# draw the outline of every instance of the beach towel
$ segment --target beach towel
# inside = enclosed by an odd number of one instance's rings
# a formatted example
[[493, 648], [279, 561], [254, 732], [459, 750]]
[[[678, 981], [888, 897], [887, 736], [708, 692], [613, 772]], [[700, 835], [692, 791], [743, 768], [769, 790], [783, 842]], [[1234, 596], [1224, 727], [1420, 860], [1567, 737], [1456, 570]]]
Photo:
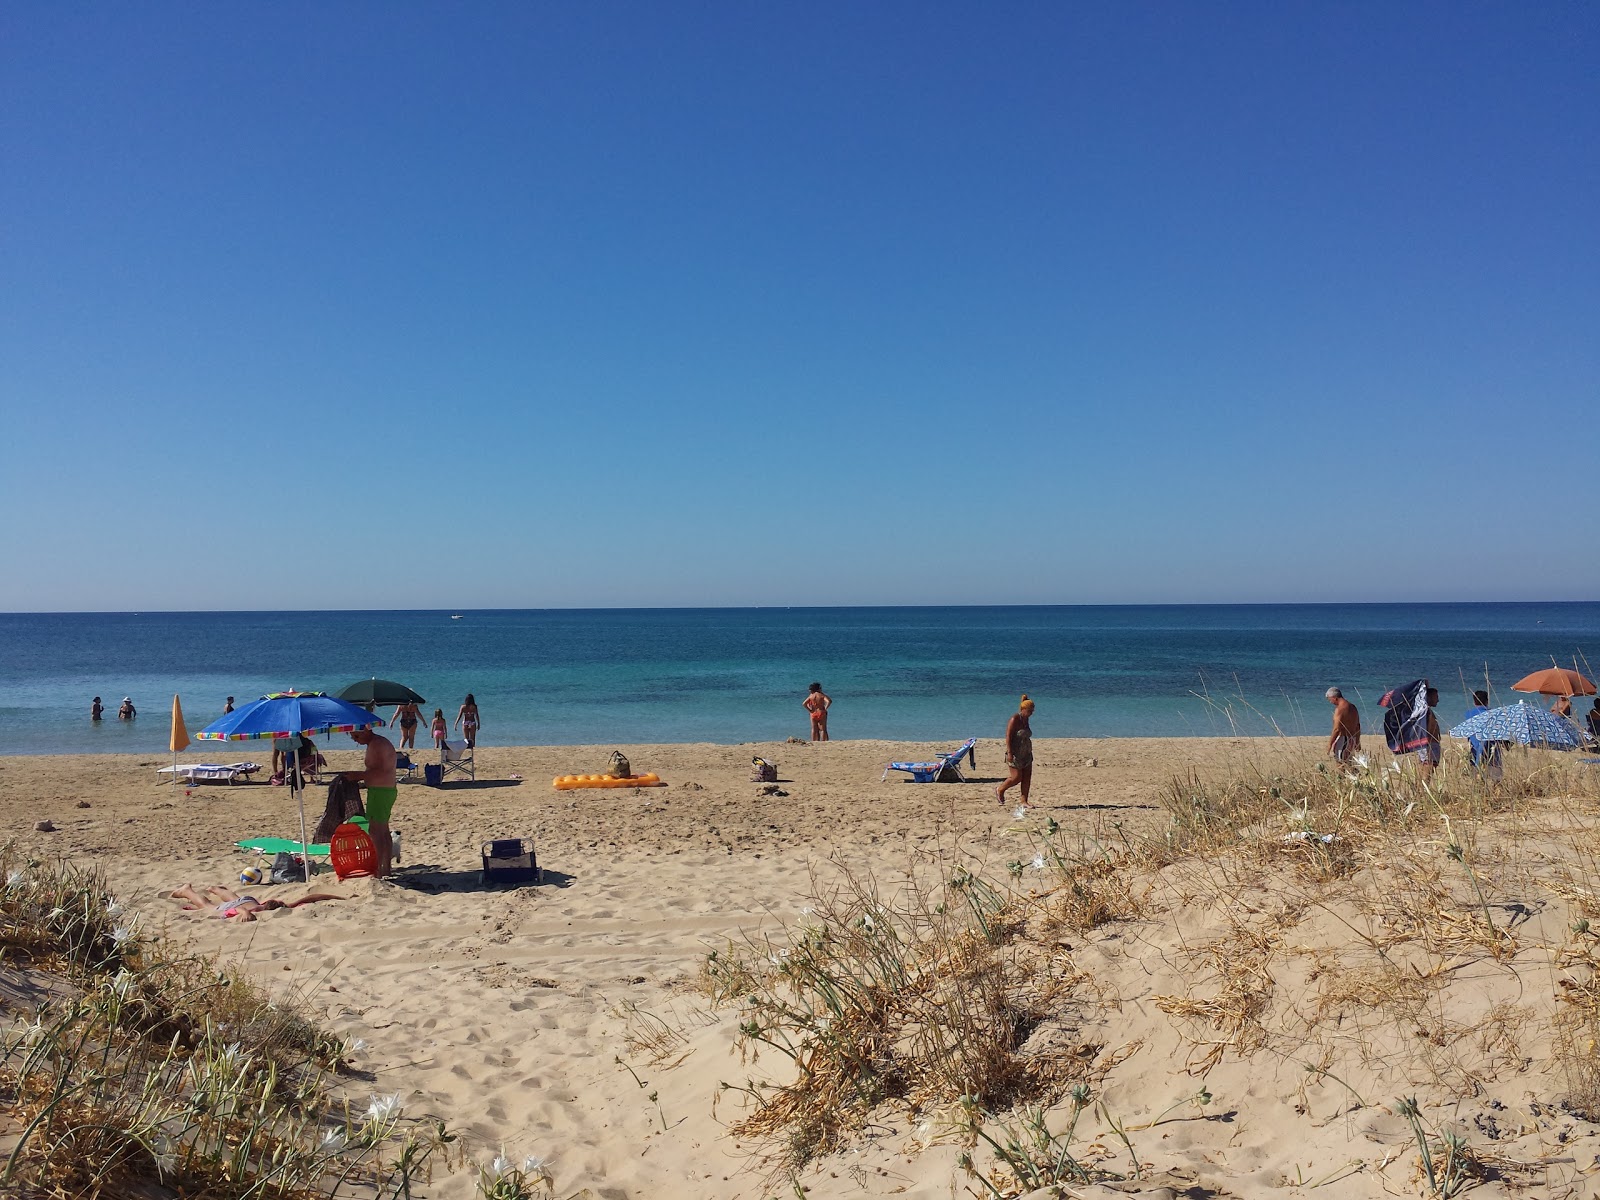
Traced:
[[[241, 839], [234, 844], [241, 850], [266, 854], [274, 854], [286, 852], [298, 854], [302, 845], [296, 840], [272, 836]], [[330, 857], [330, 846], [325, 843], [311, 845], [305, 848], [312, 857]]]
[[1383, 720], [1384, 732], [1389, 749], [1396, 754], [1412, 753], [1428, 744], [1427, 716], [1429, 711], [1426, 701], [1427, 679], [1420, 679], [1384, 693], [1379, 702], [1385, 710]]
[[312, 836], [315, 843], [329, 842], [335, 830], [341, 825], [348, 822], [352, 816], [365, 815], [359, 785], [354, 781], [338, 774], [329, 784], [325, 810]]

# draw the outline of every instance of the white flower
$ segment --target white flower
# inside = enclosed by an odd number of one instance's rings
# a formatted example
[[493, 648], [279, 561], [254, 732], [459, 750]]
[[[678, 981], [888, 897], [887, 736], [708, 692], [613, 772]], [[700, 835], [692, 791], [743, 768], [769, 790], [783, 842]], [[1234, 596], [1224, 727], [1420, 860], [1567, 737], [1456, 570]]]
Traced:
[[122, 946], [134, 936], [135, 928], [129, 925], [115, 927], [111, 932], [110, 936], [115, 945]]
[[6, 879], [6, 886], [9, 888], [15, 888], [21, 885], [27, 879], [24, 871], [16, 869], [9, 872]]
[[105, 906], [105, 913], [109, 916], [115, 917], [125, 911], [125, 905], [116, 899], [111, 897]]
[[1045, 856], [1041, 853], [1035, 855], [1031, 865], [1035, 870], [1043, 870], [1045, 867]]
[[373, 1096], [366, 1115], [369, 1120], [378, 1121], [385, 1121], [400, 1114], [402, 1107], [399, 1092], [391, 1096], [383, 1097]]
[[492, 1178], [498, 1180], [511, 1170], [511, 1165], [503, 1151], [490, 1162], [487, 1170]]
[[1014, 811], [1013, 815], [1015, 819], [1021, 820], [1027, 817], [1028, 810], [1026, 805], [1019, 805]]
[[543, 1175], [546, 1171], [547, 1163], [545, 1159], [538, 1156], [531, 1155], [526, 1157], [522, 1168], [524, 1173], [530, 1175]]
[[163, 1177], [177, 1172], [177, 1157], [170, 1142], [165, 1136], [157, 1138], [151, 1149], [158, 1172]]
[[1352, 756], [1352, 759], [1360, 768], [1365, 769], [1369, 766], [1370, 760], [1365, 754], [1358, 753]]
[[347, 1140], [346, 1135], [343, 1130], [331, 1129], [324, 1133], [321, 1143], [321, 1148], [328, 1153], [337, 1153], [345, 1147]]
[[367, 1044], [364, 1039], [358, 1037], [351, 1040], [347, 1045], [348, 1052], [355, 1053], [363, 1051], [367, 1048]]
[[134, 984], [134, 977], [125, 969], [120, 969], [110, 983], [110, 991], [120, 1000], [126, 1000], [131, 992]]

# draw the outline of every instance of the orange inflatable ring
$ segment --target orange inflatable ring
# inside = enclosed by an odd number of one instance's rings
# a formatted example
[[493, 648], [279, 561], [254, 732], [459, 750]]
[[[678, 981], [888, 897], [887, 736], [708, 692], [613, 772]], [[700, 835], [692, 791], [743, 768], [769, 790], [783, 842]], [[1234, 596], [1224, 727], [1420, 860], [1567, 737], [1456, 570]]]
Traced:
[[555, 777], [552, 784], [556, 790], [569, 790], [587, 788], [602, 788], [607, 789], [667, 786], [655, 773], [646, 773], [641, 775], [618, 777], [606, 775], [567, 775]]

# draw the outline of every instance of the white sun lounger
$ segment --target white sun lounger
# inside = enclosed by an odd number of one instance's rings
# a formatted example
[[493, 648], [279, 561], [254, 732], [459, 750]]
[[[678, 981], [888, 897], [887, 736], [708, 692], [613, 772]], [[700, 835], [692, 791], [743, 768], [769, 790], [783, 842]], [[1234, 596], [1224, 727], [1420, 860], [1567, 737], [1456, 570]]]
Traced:
[[208, 781], [234, 783], [241, 777], [247, 777], [261, 769], [258, 764], [251, 762], [240, 762], [231, 764], [212, 764], [208, 763], [184, 764], [159, 768], [158, 773], [171, 774], [190, 782]]

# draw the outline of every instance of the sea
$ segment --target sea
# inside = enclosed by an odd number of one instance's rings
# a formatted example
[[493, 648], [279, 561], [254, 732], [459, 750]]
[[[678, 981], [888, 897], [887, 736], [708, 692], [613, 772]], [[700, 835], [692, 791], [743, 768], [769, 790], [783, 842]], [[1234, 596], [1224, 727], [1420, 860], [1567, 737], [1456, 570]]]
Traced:
[[[1425, 676], [1442, 692], [1441, 720], [1452, 721], [1468, 706], [1470, 690], [1488, 687], [1497, 702], [1515, 702], [1508, 685], [1541, 666], [1600, 667], [1600, 602], [1542, 603], [777, 608], [0, 614], [0, 753], [167, 753], [172, 699], [179, 695], [190, 734], [219, 716], [229, 694], [239, 703], [286, 689], [337, 691], [371, 676], [405, 682], [453, 722], [464, 696], [473, 692], [482, 714], [480, 744], [745, 743], [809, 735], [802, 700], [814, 680], [834, 699], [829, 729], [835, 738], [925, 742], [999, 736], [1024, 691], [1036, 700], [1036, 737], [1323, 735], [1331, 722], [1324, 691], [1335, 684], [1363, 710], [1366, 728], [1379, 728], [1377, 698], [1391, 687]], [[124, 695], [137, 705], [135, 721], [114, 719]], [[102, 696], [108, 720], [90, 721], [91, 699]], [[220, 747], [201, 758], [239, 757]]]

